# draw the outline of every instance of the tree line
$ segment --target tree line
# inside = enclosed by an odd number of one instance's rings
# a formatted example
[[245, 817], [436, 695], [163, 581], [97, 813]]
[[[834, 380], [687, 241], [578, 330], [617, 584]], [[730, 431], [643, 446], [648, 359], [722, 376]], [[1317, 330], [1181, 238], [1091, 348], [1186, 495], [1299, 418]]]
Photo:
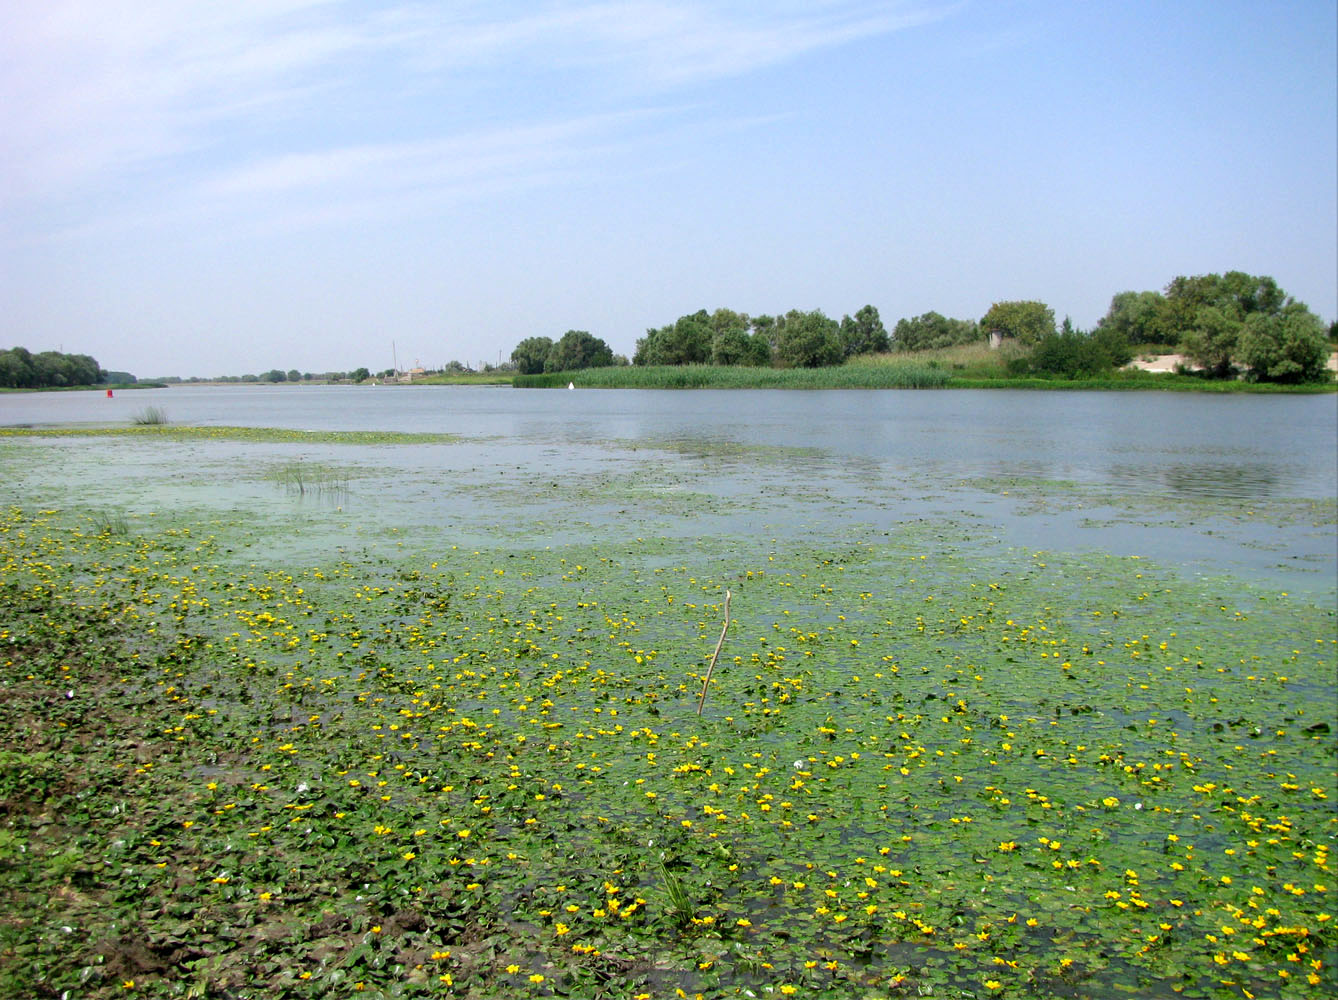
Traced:
[[[94, 385], [113, 380], [108, 375], [123, 375], [127, 373], [109, 373], [102, 370], [95, 359], [85, 354], [69, 354], [53, 351], [46, 351], [35, 354], [20, 346], [0, 351], [0, 387], [22, 389], [57, 388]], [[134, 381], [133, 377], [126, 375], [125, 379], [118, 378], [114, 381]]]
[[[1113, 297], [1107, 313], [1090, 332], [1076, 328], [1067, 317], [1058, 327], [1053, 309], [1038, 300], [997, 301], [979, 320], [950, 318], [933, 311], [899, 320], [889, 334], [874, 306], [867, 305], [837, 322], [819, 310], [755, 316], [725, 308], [688, 314], [637, 339], [631, 365], [721, 365], [811, 367], [838, 365], [855, 355], [943, 348], [987, 340], [993, 334], [1029, 349], [1009, 363], [1010, 374], [1073, 378], [1094, 376], [1127, 364], [1137, 350], [1161, 348], [1183, 352], [1204, 377], [1290, 382], [1323, 380], [1330, 341], [1338, 338], [1338, 323], [1328, 329], [1308, 307], [1287, 295], [1271, 277], [1234, 272], [1175, 278], [1162, 291], [1122, 292]], [[571, 330], [556, 342], [547, 337], [528, 337], [517, 345], [510, 357], [518, 373], [533, 374], [630, 363], [588, 332]]]

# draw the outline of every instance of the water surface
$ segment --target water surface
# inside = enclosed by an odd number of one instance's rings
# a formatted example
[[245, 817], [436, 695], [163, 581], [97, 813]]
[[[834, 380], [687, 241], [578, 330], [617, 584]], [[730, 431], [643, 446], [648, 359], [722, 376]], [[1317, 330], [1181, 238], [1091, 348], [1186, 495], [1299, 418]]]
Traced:
[[[127, 424], [148, 406], [160, 407], [174, 424], [264, 426], [322, 430], [431, 431], [458, 435], [456, 443], [381, 447], [264, 445], [235, 441], [162, 442], [133, 439], [23, 439], [6, 453], [6, 474], [55, 492], [78, 480], [87, 502], [143, 510], [183, 508], [283, 511], [362, 540], [393, 528], [404, 538], [450, 537], [469, 544], [540, 545], [631, 533], [730, 539], [834, 537], [891, 531], [908, 524], [939, 523], [954, 544], [1139, 555], [1188, 573], [1330, 595], [1335, 589], [1335, 498], [1338, 494], [1338, 404], [1334, 396], [1228, 396], [1169, 393], [978, 391], [770, 391], [516, 390], [501, 387], [195, 386], [117, 393], [0, 394], [0, 425]], [[333, 507], [276, 490], [273, 469], [292, 460], [345, 470], [349, 489]]]

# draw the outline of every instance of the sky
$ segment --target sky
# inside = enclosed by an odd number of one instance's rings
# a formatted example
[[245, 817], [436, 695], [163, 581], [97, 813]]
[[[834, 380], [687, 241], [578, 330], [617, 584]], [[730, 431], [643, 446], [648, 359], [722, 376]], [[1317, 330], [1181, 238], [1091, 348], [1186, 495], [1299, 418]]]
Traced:
[[1239, 270], [1271, 276], [1328, 322], [1338, 316], [1338, 7], [1332, 0], [1088, 2], [1065, 0], [476, 0], [0, 0], [0, 346], [90, 354], [105, 368], [144, 377], [340, 371], [503, 361], [521, 339], [585, 329], [628, 357], [645, 331], [705, 307], [759, 314], [821, 309], [834, 319], [872, 303], [887, 324], [929, 311], [978, 320], [995, 300], [1039, 299], [1084, 329], [1094, 325], [1120, 290], [1163, 289], [1175, 276]]

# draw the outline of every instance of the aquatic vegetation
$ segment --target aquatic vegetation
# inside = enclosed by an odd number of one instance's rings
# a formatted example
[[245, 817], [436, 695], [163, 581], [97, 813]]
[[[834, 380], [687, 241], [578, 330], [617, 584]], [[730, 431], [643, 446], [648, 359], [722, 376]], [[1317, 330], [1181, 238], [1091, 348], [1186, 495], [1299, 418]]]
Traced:
[[154, 423], [144, 422], [128, 426], [72, 426], [37, 428], [27, 427], [0, 428], [0, 437], [117, 437], [151, 435], [173, 440], [203, 439], [279, 443], [366, 445], [448, 443], [458, 439], [450, 434], [368, 431], [297, 430], [286, 428], [261, 427], [169, 425], [164, 422]]
[[158, 426], [167, 425], [169, 421], [166, 412], [162, 407], [148, 406], [134, 414], [131, 419], [133, 425], [150, 426]]
[[[439, 530], [403, 547], [327, 547], [300, 561], [272, 558], [289, 522], [183, 511], [125, 517], [129, 531], [109, 531], [107, 514], [11, 484], [0, 516], [0, 793], [1, 995], [166, 996], [255, 993], [310, 996], [874, 996], [1324, 995], [1335, 991], [1334, 852], [1338, 643], [1333, 609], [1277, 590], [1179, 577], [1139, 558], [964, 547], [928, 521], [892, 531], [796, 530], [779, 537], [644, 537], [634, 516], [564, 545], [518, 535], [470, 546]], [[708, 713], [695, 712], [715, 657]], [[531, 489], [520, 476], [487, 498]]]
[[[1230, 605], [1128, 560], [1073, 561], [1032, 552], [982, 578], [959, 553], [924, 557], [918, 536], [773, 553], [720, 579], [692, 568], [706, 553], [652, 541], [530, 552], [444, 551], [391, 564], [345, 560], [291, 569], [232, 564], [210, 526], [181, 523], [117, 536], [76, 515], [11, 507], [3, 520], [6, 836], [24, 849], [7, 853], [7, 991], [123, 995], [127, 979], [144, 995], [173, 996], [176, 984], [329, 993], [386, 991], [609, 996], [725, 996], [789, 984], [808, 995], [929, 989], [1011, 996], [1187, 988], [1203, 996], [1259, 995], [1283, 981], [1333, 988], [1333, 944], [1333, 615], [1270, 592]], [[736, 599], [725, 670], [713, 678], [712, 715], [693, 714], [727, 587]]]
[[302, 496], [310, 495], [338, 502], [345, 500], [349, 493], [349, 475], [347, 470], [332, 465], [296, 460], [289, 460], [275, 466], [267, 472], [268, 477], [291, 494]]

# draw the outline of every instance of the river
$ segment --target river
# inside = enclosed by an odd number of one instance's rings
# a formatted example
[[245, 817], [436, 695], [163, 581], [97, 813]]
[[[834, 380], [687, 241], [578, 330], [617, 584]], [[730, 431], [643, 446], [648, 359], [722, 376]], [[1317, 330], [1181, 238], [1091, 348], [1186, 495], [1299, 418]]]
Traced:
[[[300, 461], [347, 470], [337, 505], [394, 526], [445, 526], [471, 545], [559, 543], [617, 529], [668, 536], [842, 536], [940, 520], [961, 544], [1142, 556], [1185, 574], [1293, 589], [1328, 601], [1337, 589], [1335, 499], [1338, 495], [1338, 397], [1152, 393], [985, 391], [766, 391], [516, 390], [498, 387], [184, 386], [148, 391], [1, 394], [0, 427], [130, 423], [148, 405], [164, 410], [172, 424], [449, 433], [451, 444], [302, 448]], [[16, 440], [56, 461], [10, 451], [8, 466], [30, 489], [56, 491], [83, 477], [90, 504], [238, 509], [286, 502], [260, 472], [293, 458], [292, 446], [200, 441], [171, 447], [124, 438], [109, 470], [104, 443], [74, 438]]]

